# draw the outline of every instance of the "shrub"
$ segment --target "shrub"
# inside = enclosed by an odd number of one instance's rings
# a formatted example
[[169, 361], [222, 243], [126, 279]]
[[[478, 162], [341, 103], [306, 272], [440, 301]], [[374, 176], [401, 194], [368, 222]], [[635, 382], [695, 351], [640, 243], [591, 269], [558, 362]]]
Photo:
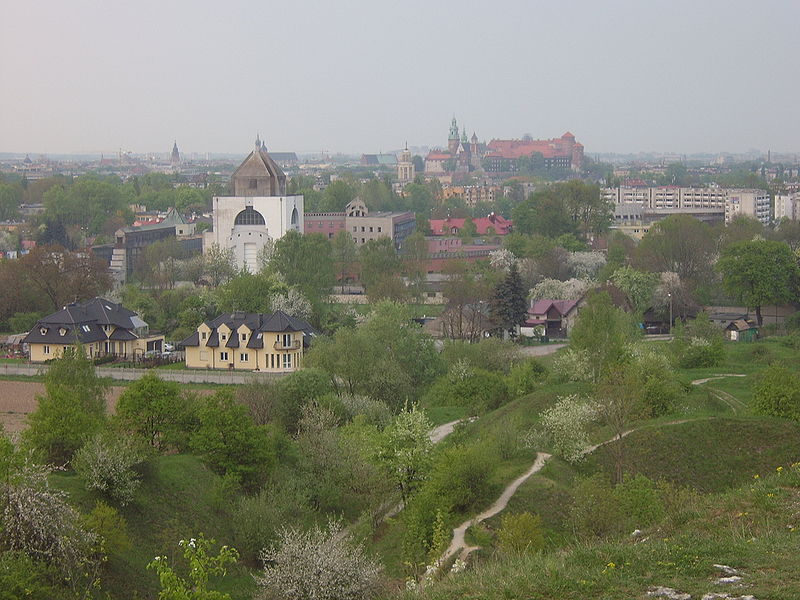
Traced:
[[102, 541], [102, 547], [105, 553], [110, 555], [123, 553], [131, 547], [131, 543], [125, 519], [116, 509], [101, 501], [97, 501], [93, 510], [83, 518], [85, 527], [96, 534]]
[[366, 418], [366, 422], [376, 426], [381, 429], [390, 423], [392, 419], [392, 413], [388, 406], [383, 402], [365, 396], [345, 394], [339, 398], [349, 421], [362, 414]]
[[683, 368], [701, 368], [717, 366], [721, 363], [724, 357], [723, 333], [710, 319], [706, 313], [700, 313], [695, 320], [684, 326], [679, 323], [673, 330], [674, 336], [671, 346], [674, 357], [678, 365]]
[[144, 460], [144, 454], [133, 439], [109, 431], [95, 435], [77, 452], [73, 460], [73, 468], [84, 480], [87, 490], [95, 490], [124, 505], [132, 500], [139, 483], [139, 475], [131, 468]]
[[273, 592], [277, 597], [293, 600], [364, 600], [372, 597], [376, 591], [376, 583], [381, 570], [379, 564], [366, 555], [361, 545], [357, 545], [339, 521], [332, 521], [325, 527], [315, 526], [305, 532], [294, 527], [281, 530], [279, 543], [264, 550], [260, 555], [265, 567], [264, 574], [259, 583]]
[[525, 395], [535, 390], [537, 385], [543, 381], [548, 375], [548, 369], [535, 359], [528, 359], [517, 364], [512, 367], [509, 373], [508, 380], [508, 385], [511, 395], [516, 397]]
[[576, 534], [589, 537], [595, 536], [599, 537], [607, 535], [618, 530], [623, 518], [620, 507], [615, 498], [611, 484], [602, 474], [598, 473], [590, 477], [579, 479], [574, 488], [573, 496], [574, 500], [570, 515]]
[[495, 409], [508, 401], [509, 397], [509, 391], [505, 378], [500, 374], [470, 367], [464, 362], [457, 362], [450, 370], [447, 375], [436, 381], [426, 395], [427, 403], [434, 406], [463, 406], [468, 408], [472, 414], [477, 414]]
[[482, 369], [494, 372], [507, 373], [510, 367], [519, 356], [519, 350], [513, 343], [496, 338], [487, 338], [474, 343], [468, 343], [461, 341], [451, 341], [446, 343], [442, 351], [442, 355], [449, 368], [463, 360], [468, 365], [477, 369]]
[[508, 553], [536, 552], [544, 547], [544, 539], [541, 521], [541, 517], [527, 512], [517, 514], [508, 514], [503, 516], [498, 534], [498, 546], [501, 551]]
[[753, 407], [755, 411], [761, 414], [800, 421], [800, 378], [797, 374], [782, 366], [774, 365], [766, 368], [760, 375], [753, 389]]
[[569, 348], [559, 354], [554, 361], [553, 365], [553, 369], [556, 376], [561, 382], [572, 381], [592, 381], [593, 371], [590, 363], [588, 351]]
[[664, 517], [665, 507], [655, 483], [641, 474], [634, 477], [626, 477], [624, 481], [614, 489], [614, 496], [617, 501], [622, 513], [626, 517], [629, 528], [637, 528], [646, 527], [658, 522]]
[[487, 500], [493, 489], [488, 481], [497, 457], [492, 449], [484, 444], [472, 444], [455, 446], [444, 450], [435, 464], [429, 482], [425, 485], [427, 493], [433, 493], [440, 498], [447, 510], [462, 512]]

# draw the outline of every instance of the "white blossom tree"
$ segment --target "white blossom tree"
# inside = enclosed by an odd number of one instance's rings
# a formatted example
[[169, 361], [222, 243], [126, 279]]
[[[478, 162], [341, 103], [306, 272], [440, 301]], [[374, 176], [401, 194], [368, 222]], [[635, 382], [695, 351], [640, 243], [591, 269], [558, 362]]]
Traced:
[[425, 413], [414, 405], [409, 409], [408, 407], [399, 413], [392, 424], [385, 429], [378, 459], [386, 468], [397, 484], [404, 503], [416, 489], [424, 478], [430, 465], [432, 445], [429, 435], [432, 426]]
[[509, 270], [511, 266], [517, 262], [517, 260], [513, 253], [506, 249], [503, 248], [490, 252], [489, 259], [492, 268], [505, 271]]
[[606, 263], [606, 258], [604, 254], [599, 252], [571, 252], [567, 258], [567, 262], [575, 278], [582, 280], [594, 280], [599, 271]]
[[310, 319], [312, 315], [312, 306], [308, 299], [296, 287], [291, 287], [286, 294], [277, 294], [271, 297], [271, 306], [273, 311], [281, 310], [289, 315], [306, 321]]
[[285, 528], [280, 532], [278, 543], [262, 551], [260, 557], [264, 564], [264, 576], [257, 579], [259, 583], [280, 598], [288, 600], [366, 600], [375, 594], [377, 581], [381, 571], [380, 565], [366, 554], [362, 546], [354, 542], [351, 534], [344, 529], [341, 521], [330, 521], [327, 527], [315, 526], [306, 531], [296, 528]]
[[108, 496], [123, 505], [133, 500], [136, 489], [140, 483], [139, 476], [131, 467], [143, 461], [144, 454], [134, 438], [108, 433], [100, 433], [89, 439], [73, 458], [73, 468], [83, 477], [87, 490], [96, 490]]
[[590, 288], [591, 284], [589, 281], [574, 278], [566, 281], [561, 281], [554, 279], [545, 279], [535, 286], [531, 291], [530, 297], [534, 300], [544, 299], [557, 300], [578, 300]]
[[589, 444], [588, 427], [596, 416], [596, 408], [586, 400], [576, 395], [571, 395], [558, 398], [554, 406], [542, 412], [541, 417], [542, 426], [553, 447], [554, 451], [570, 462], [577, 463], [585, 457], [585, 451]]

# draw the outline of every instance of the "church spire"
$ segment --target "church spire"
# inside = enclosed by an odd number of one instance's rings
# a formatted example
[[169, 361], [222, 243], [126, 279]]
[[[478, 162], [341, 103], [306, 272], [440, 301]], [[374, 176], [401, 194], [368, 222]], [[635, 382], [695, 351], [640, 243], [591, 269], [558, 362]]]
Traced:
[[257, 134], [255, 142], [255, 148], [256, 150], [260, 150], [261, 148], [261, 144], [260, 135], [257, 131]]

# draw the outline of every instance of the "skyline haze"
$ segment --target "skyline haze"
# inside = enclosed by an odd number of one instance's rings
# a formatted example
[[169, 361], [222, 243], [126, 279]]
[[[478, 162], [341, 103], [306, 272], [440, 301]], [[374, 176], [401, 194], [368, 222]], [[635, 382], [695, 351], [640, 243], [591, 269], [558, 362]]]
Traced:
[[347, 3], [299, 2], [292, 4], [243, 0], [220, 4], [205, 0], [122, 4], [82, 0], [71, 2], [14, 3], [6, 7], [0, 29], [0, 76], [7, 87], [0, 99], [0, 152], [62, 153], [164, 152], [176, 139], [182, 153], [247, 153], [258, 131], [270, 150], [351, 153], [389, 151], [403, 146], [444, 146], [451, 117], [481, 138], [558, 137], [570, 130], [590, 153], [651, 151], [667, 153], [742, 152], [754, 148], [784, 152], [800, 151], [800, 124], [795, 103], [800, 91], [795, 64], [800, 48], [796, 34], [800, 3], [787, 1], [747, 2], [579, 2], [562, 5], [518, 0], [492, 3], [411, 1], [390, 5], [359, 0]]

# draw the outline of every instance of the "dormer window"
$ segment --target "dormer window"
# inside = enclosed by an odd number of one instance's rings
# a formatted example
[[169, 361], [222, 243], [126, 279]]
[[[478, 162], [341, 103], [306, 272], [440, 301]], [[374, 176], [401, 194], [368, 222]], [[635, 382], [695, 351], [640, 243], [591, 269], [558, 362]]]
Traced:
[[221, 340], [225, 341], [227, 339], [227, 335], [223, 333], [221, 335]]
[[202, 340], [206, 340], [207, 338], [207, 332], [203, 331], [202, 333], [201, 331], [201, 338]]
[[48, 328], [44, 327], [41, 327], [40, 330], [39, 329], [41, 335], [46, 335], [47, 331], [48, 333]]
[[83, 325], [82, 328], [84, 332], [90, 332], [91, 330], [90, 326], [88, 325]]
[[243, 333], [239, 335], [241, 335], [241, 341], [246, 341], [247, 339], [247, 334]]
[[67, 331], [66, 329], [62, 327], [62, 328], [59, 329], [59, 335], [64, 337]]

